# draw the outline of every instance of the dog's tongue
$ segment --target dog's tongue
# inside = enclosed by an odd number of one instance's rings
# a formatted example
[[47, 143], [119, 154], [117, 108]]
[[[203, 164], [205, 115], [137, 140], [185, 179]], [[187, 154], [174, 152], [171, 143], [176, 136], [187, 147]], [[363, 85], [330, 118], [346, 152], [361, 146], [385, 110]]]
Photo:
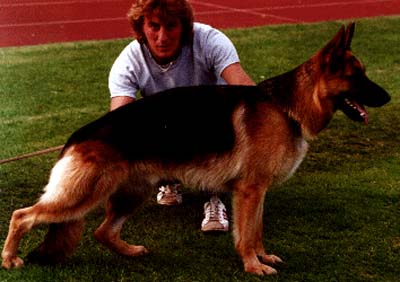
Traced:
[[366, 124], [368, 124], [368, 114], [365, 108], [364, 107], [353, 100], [347, 99], [344, 100], [344, 101], [346, 105], [343, 110], [348, 116], [354, 120], [358, 121], [362, 121]]
[[368, 118], [368, 113], [364, 107], [356, 103], [353, 104], [356, 106], [356, 107], [360, 115], [360, 116], [363, 120], [365, 124], [368, 124], [369, 119]]

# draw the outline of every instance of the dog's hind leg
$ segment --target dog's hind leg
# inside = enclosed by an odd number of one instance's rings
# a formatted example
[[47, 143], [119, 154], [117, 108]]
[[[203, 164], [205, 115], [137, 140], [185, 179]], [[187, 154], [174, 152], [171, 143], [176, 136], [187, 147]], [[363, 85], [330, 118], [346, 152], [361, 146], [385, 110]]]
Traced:
[[27, 216], [27, 215], [33, 212], [34, 207], [29, 207], [22, 209], [18, 210], [13, 213], [10, 223], [9, 230], [2, 253], [2, 267], [7, 269], [20, 267], [24, 264], [23, 260], [16, 255], [19, 243], [23, 235], [31, 229], [33, 225], [32, 221], [36, 220]]
[[[49, 232], [41, 246], [35, 252], [35, 256], [40, 257], [39, 262], [57, 262], [70, 253], [78, 243], [83, 229], [83, 217], [93, 208], [106, 199], [113, 191], [114, 186], [122, 176], [117, 174], [122, 168], [116, 168], [117, 172], [113, 174], [111, 169], [107, 169], [101, 170], [95, 162], [85, 162], [80, 157], [71, 154], [60, 159], [54, 167], [44, 193], [37, 204], [27, 208], [16, 210], [13, 214], [10, 223], [9, 230], [2, 253], [2, 267], [9, 269], [22, 266], [23, 262], [17, 255], [18, 245], [24, 234], [30, 231], [34, 226], [45, 223], [50, 225]], [[115, 177], [110, 177], [110, 173]]]
[[265, 191], [265, 185], [257, 184], [258, 185], [253, 185], [243, 182], [241, 183], [236, 183], [234, 190], [233, 205], [234, 227], [233, 233], [234, 233], [235, 246], [237, 251], [241, 257], [244, 264], [245, 271], [261, 275], [268, 274], [266, 275], [276, 274], [277, 272], [274, 268], [260, 262], [259, 256], [264, 263], [273, 263], [275, 256], [266, 256], [262, 242], [262, 228], [263, 206]]
[[50, 225], [48, 234], [46, 236], [44, 241], [34, 252], [34, 254], [29, 258], [44, 263], [53, 263], [60, 262], [69, 253], [73, 250], [79, 241], [81, 233], [83, 229], [83, 220], [77, 219], [66, 218], [64, 214], [58, 210], [57, 206], [43, 204], [39, 202], [33, 206], [26, 208], [14, 211], [10, 223], [9, 231], [2, 253], [2, 267], [9, 269], [19, 267], [23, 265], [23, 260], [16, 256], [19, 243], [24, 234], [28, 233], [33, 227], [43, 223], [57, 223]]
[[146, 187], [146, 185], [137, 185], [134, 183], [130, 183], [132, 188], [120, 189], [109, 198], [106, 209], [106, 217], [104, 221], [95, 232], [95, 238], [101, 243], [111, 250], [119, 254], [126, 256], [139, 256], [148, 253], [148, 250], [143, 246], [131, 245], [124, 241], [120, 237], [120, 233], [124, 223], [142, 204], [149, 196], [150, 187], [145, 189], [141, 188], [137, 189], [139, 187]]
[[50, 224], [49, 228], [44, 240], [38, 247], [28, 254], [27, 258], [29, 262], [36, 262], [40, 264], [51, 264], [60, 263], [64, 261], [66, 257], [73, 252], [78, 245], [81, 239], [84, 228], [84, 220], [82, 219], [59, 223], [54, 223]]

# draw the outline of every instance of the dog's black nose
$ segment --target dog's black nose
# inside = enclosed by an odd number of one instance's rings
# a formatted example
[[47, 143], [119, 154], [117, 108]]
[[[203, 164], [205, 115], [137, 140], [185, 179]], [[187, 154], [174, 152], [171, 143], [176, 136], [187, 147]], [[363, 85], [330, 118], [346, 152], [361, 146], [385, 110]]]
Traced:
[[380, 107], [388, 103], [391, 99], [390, 95], [381, 87], [375, 83], [368, 79], [366, 80], [368, 80], [364, 85], [365, 94], [364, 92], [363, 94], [363, 104], [369, 107]]

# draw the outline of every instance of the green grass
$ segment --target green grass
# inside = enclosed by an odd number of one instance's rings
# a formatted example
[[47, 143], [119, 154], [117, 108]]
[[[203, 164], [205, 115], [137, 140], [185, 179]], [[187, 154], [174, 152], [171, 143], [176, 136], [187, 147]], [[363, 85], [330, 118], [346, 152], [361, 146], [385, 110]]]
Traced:
[[[353, 51], [367, 66], [369, 76], [392, 94], [392, 102], [381, 109], [370, 109], [370, 124], [366, 126], [352, 122], [339, 112], [327, 129], [312, 143], [310, 152], [295, 176], [282, 186], [269, 192], [266, 199], [264, 241], [267, 249], [283, 258], [286, 263], [276, 277], [257, 277], [244, 273], [241, 262], [233, 247], [231, 235], [207, 236], [199, 231], [203, 204], [208, 198], [202, 194], [185, 191], [183, 204], [178, 207], [167, 208], [156, 205], [154, 199], [135, 217], [126, 224], [122, 237], [132, 243], [146, 245], [152, 253], [141, 258], [129, 259], [113, 254], [95, 242], [92, 233], [104, 216], [101, 208], [89, 216], [82, 244], [65, 265], [46, 267], [29, 264], [23, 269], [10, 271], [0, 270], [0, 281], [236, 281], [398, 281], [400, 274], [400, 169], [399, 135], [400, 129], [400, 57], [399, 16], [357, 21]], [[115, 58], [129, 40], [71, 43], [29, 47], [0, 49], [0, 159], [62, 144], [74, 130], [105, 113], [109, 106], [107, 83], [108, 72]], [[319, 24], [276, 26], [226, 31], [236, 45], [244, 67], [256, 81], [284, 72], [300, 64], [327, 42], [340, 26], [339, 21]], [[57, 155], [53, 153], [0, 166], [0, 244], [2, 245], [7, 233], [9, 218], [13, 210], [32, 204], [40, 194]], [[25, 236], [20, 247], [20, 254], [24, 256], [43, 239], [46, 229], [44, 225]]]

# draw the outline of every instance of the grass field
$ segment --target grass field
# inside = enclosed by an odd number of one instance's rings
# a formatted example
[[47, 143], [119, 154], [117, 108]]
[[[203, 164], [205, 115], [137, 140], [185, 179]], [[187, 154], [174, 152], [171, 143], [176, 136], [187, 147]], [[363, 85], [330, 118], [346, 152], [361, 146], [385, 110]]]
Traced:
[[[156, 205], [154, 197], [139, 214], [127, 223], [122, 237], [132, 243], [146, 245], [152, 253], [141, 258], [129, 259], [113, 254], [96, 243], [92, 235], [94, 229], [103, 219], [103, 209], [98, 209], [88, 217], [84, 238], [80, 246], [66, 264], [49, 267], [28, 264], [25, 268], [11, 271], [0, 270], [0, 281], [64, 281], [323, 281], [399, 281], [400, 273], [400, 136], [400, 56], [399, 17], [358, 20], [352, 50], [365, 63], [369, 77], [384, 87], [392, 96], [392, 102], [381, 109], [370, 109], [370, 124], [366, 126], [352, 122], [341, 113], [337, 114], [327, 129], [312, 143], [310, 152], [295, 176], [282, 186], [269, 192], [266, 199], [264, 242], [268, 250], [284, 259], [286, 263], [276, 277], [257, 277], [244, 273], [241, 262], [233, 247], [231, 235], [208, 236], [201, 233], [199, 229], [203, 211], [202, 205], [208, 198], [203, 194], [184, 191], [184, 202], [181, 206], [168, 208]], [[129, 40], [72, 43], [0, 49], [0, 159], [62, 144], [73, 131], [106, 112], [109, 105], [107, 82], [108, 72], [115, 58]], [[275, 26], [225, 31], [234, 42], [242, 59], [242, 64], [256, 82], [291, 69], [304, 61], [330, 39], [340, 27], [339, 21], [319, 24]], [[32, 204], [40, 195], [57, 155], [53, 153], [0, 166], [0, 243], [2, 247], [7, 232], [9, 219], [13, 210]], [[43, 226], [29, 233], [22, 241], [20, 251], [23, 257], [42, 240], [47, 229]]]

